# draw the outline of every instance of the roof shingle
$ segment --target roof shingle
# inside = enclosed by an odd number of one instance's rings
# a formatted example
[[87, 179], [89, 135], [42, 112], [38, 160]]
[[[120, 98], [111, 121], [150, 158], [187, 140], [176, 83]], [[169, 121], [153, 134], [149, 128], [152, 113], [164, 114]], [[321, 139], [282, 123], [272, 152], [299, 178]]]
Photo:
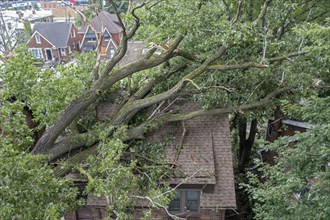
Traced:
[[71, 22], [42, 22], [34, 24], [33, 33], [36, 31], [39, 33], [44, 37], [57, 48], [62, 48], [67, 46], [67, 44], [72, 24]]
[[[99, 13], [99, 16], [96, 16], [92, 19], [91, 24], [93, 28], [94, 28], [96, 32], [101, 33], [102, 31], [102, 22], [104, 27], [105, 28], [112, 34], [117, 33], [121, 33], [123, 30], [121, 26], [117, 23], [119, 22], [117, 16], [108, 12], [104, 11], [103, 11]], [[84, 33], [86, 30], [88, 26], [89, 25], [82, 26], [79, 30], [80, 33]]]

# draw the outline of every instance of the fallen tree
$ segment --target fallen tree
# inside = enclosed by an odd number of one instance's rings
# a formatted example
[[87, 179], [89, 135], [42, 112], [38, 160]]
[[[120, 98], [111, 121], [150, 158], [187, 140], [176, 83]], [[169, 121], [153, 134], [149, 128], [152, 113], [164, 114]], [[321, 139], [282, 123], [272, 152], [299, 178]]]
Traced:
[[[146, 146], [139, 142], [147, 132], [157, 129], [161, 124], [187, 120], [201, 115], [224, 114], [235, 114], [249, 117], [264, 114], [275, 106], [275, 101], [288, 95], [298, 95], [314, 86], [311, 80], [318, 76], [313, 69], [315, 65], [320, 66], [319, 72], [323, 72], [322, 61], [316, 61], [319, 55], [310, 50], [304, 50], [305, 46], [313, 45], [313, 42], [295, 33], [293, 29], [307, 21], [324, 23], [324, 2], [302, 1], [294, 5], [288, 3], [281, 5], [268, 0], [258, 2], [255, 6], [245, 5], [240, 1], [235, 5], [229, 5], [224, 1], [196, 1], [196, 5], [189, 1], [151, 1], [136, 5], [125, 18], [125, 26], [120, 13], [116, 14], [120, 25], [124, 31], [122, 40], [113, 58], [104, 62], [99, 59], [100, 50], [96, 52], [96, 56], [79, 56], [76, 64], [42, 72], [31, 65], [31, 57], [23, 52], [6, 63], [1, 77], [4, 79], [2, 111], [2, 148], [7, 151], [13, 148], [17, 154], [44, 155], [58, 177], [78, 169], [90, 180], [88, 188], [105, 195], [128, 192], [135, 186], [137, 195], [145, 190], [133, 174], [147, 172], [154, 173], [152, 181], [148, 183], [148, 193], [156, 189], [163, 176], [158, 173], [169, 167], [151, 162], [157, 160], [157, 147], [151, 147], [150, 152], [144, 153]], [[118, 64], [127, 53], [129, 41], [133, 40], [136, 36], [150, 40], [148, 52], [129, 64], [119, 67]], [[184, 114], [168, 111], [156, 111], [160, 105], [171, 105], [178, 97], [192, 100], [201, 103], [202, 109]], [[119, 106], [119, 110], [103, 122], [98, 122], [95, 117], [95, 109], [99, 102], [112, 96], [113, 105]], [[33, 129], [37, 131], [45, 130], [39, 139], [33, 140], [30, 129], [24, 125], [25, 117], [19, 112], [24, 106], [30, 109], [37, 124]], [[132, 204], [133, 196], [125, 194], [130, 199], [112, 204], [111, 209], [118, 214], [125, 211]], [[127, 160], [126, 153], [138, 149], [144, 154], [144, 158], [137, 159], [134, 166]], [[118, 182], [107, 182], [105, 170], [112, 170], [113, 178]], [[124, 178], [132, 178], [131, 186], [117, 184]], [[146, 115], [144, 110], [151, 107], [156, 109], [151, 115]], [[141, 164], [149, 164], [151, 168], [141, 171]], [[111, 0], [112, 9], [116, 11], [116, 4]], [[20, 131], [10, 130], [15, 127], [20, 127]], [[103, 172], [94, 167], [101, 166]], [[315, 15], [311, 18], [311, 9]], [[104, 163], [113, 159], [113, 163]], [[118, 193], [112, 190], [117, 187]]]

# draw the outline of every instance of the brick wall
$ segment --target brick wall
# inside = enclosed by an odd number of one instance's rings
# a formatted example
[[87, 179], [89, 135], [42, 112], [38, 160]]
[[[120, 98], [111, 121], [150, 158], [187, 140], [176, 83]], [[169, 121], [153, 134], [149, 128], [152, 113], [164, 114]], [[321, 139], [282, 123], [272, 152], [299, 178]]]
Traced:
[[34, 34], [27, 44], [28, 48], [34, 49], [32, 48], [38, 48], [42, 49], [42, 55], [44, 60], [46, 60], [47, 59], [46, 54], [45, 48], [48, 48], [52, 50], [52, 53], [53, 57], [57, 58], [58, 57], [58, 53], [52, 49], [53, 47], [54, 46], [50, 43], [40, 35], [40, 43], [38, 43], [37, 44], [36, 39]]
[[73, 35], [70, 34], [68, 42], [68, 46], [70, 46], [72, 52], [73, 51], [79, 51], [79, 44], [80, 38], [79, 40], [78, 30], [76, 26], [72, 25], [72, 27], [71, 34], [74, 31], [75, 34]]

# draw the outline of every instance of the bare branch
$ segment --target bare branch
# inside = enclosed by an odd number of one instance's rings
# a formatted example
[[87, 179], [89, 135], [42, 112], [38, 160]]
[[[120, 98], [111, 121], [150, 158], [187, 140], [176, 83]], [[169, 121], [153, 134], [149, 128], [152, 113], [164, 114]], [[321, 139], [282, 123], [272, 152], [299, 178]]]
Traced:
[[225, 6], [226, 10], [228, 14], [228, 21], [230, 21], [231, 17], [231, 11], [228, 5], [225, 0], [222, 0], [222, 1]]
[[126, 35], [126, 31], [125, 26], [123, 23], [118, 10], [117, 7], [116, 3], [112, 0], [108, 0], [112, 6], [118, 19], [119, 23], [119, 24], [123, 30], [124, 34], [125, 35]]
[[142, 199], [148, 200], [154, 207], [162, 208], [167, 214], [167, 215], [173, 219], [178, 220], [184, 220], [187, 218], [181, 218], [175, 215], [171, 214], [167, 208], [163, 205], [155, 201], [151, 198], [147, 196], [132, 196], [133, 198]]
[[272, 0], [265, 0], [260, 12], [257, 19], [254, 21], [254, 24], [258, 24], [259, 22], [263, 20], [266, 15], [267, 11], [267, 9], [269, 5]]
[[165, 0], [161, 0], [157, 1], [149, 6], [146, 6], [146, 9], [149, 10], [151, 9], [160, 3], [164, 1]]
[[[263, 69], [264, 68], [268, 68], [272, 66], [268, 65], [267, 65], [254, 62], [248, 62], [246, 63], [237, 64], [227, 65], [219, 65], [221, 64], [212, 65], [208, 66], [208, 70], [219, 70], [223, 71], [232, 70], [246, 69], [251, 68], [259, 68]], [[265, 61], [268, 61], [271, 65], [271, 63], [278, 62], [282, 61], [289, 60], [289, 58], [304, 55], [307, 53], [303, 51], [300, 52], [297, 52], [291, 53], [281, 56], [265, 59]]]
[[144, 196], [136, 196], [138, 195], [131, 196], [134, 198], [148, 200], [151, 204], [154, 207], [158, 208], [162, 208], [167, 214], [167, 215], [173, 219], [178, 220], [184, 220], [187, 218], [183, 218], [179, 217], [176, 215], [171, 214], [166, 206], [159, 203], [154, 200], [156, 200], [162, 196], [169, 194], [173, 192], [180, 186], [185, 183], [190, 179], [194, 178], [196, 175], [198, 173], [204, 170], [202, 169], [204, 168], [200, 168], [193, 173], [178, 184], [174, 187], [167, 191], [161, 194], [154, 197]]
[[[157, 66], [166, 61], [172, 58], [174, 51], [182, 40], [183, 39], [182, 35], [175, 40], [173, 44], [167, 52], [160, 56], [156, 58], [152, 59], [143, 59], [143, 58], [125, 66], [118, 70], [109, 75], [109, 73], [114, 66], [118, 58], [118, 62], [124, 54], [121, 54], [113, 59], [109, 60], [110, 64], [108, 64], [103, 73], [93, 86], [83, 94], [70, 103], [67, 107], [61, 114], [57, 123], [49, 128], [44, 134], [38, 141], [35, 148], [31, 152], [35, 154], [44, 153], [52, 147], [58, 137], [64, 130], [68, 126], [69, 126], [74, 119], [78, 115], [89, 106], [93, 103], [100, 97], [101, 93], [122, 79], [142, 70], [149, 69], [153, 67]], [[127, 42], [125, 43], [127, 47]]]
[[173, 53], [177, 56], [180, 56], [186, 59], [191, 61], [195, 61], [196, 62], [198, 60], [196, 56], [193, 54], [189, 53], [189, 52], [178, 49]]
[[231, 25], [234, 25], [239, 19], [241, 15], [242, 6], [243, 4], [243, 0], [239, 0], [237, 10], [236, 17], [231, 21]]
[[275, 62], [279, 62], [282, 61], [287, 60], [292, 57], [295, 57], [307, 54], [307, 52], [303, 51], [297, 51], [299, 52], [295, 52], [291, 53], [281, 56], [270, 58], [267, 59], [267, 61], [271, 63]]
[[208, 67], [208, 70], [222, 70], [220, 71], [233, 70], [245, 69], [252, 68], [268, 68], [269, 66], [270, 65], [265, 65], [257, 63], [249, 62], [248, 63], [229, 65], [212, 65]]
[[142, 4], [134, 8], [131, 13], [133, 16], [135, 20], [135, 24], [128, 34], [127, 33], [127, 38], [130, 39], [134, 36], [136, 32], [140, 25], [140, 21], [139, 17], [135, 14], [135, 11], [143, 7], [145, 3], [142, 3]]
[[[217, 108], [209, 110], [199, 110], [188, 113], [182, 114], [165, 113], [160, 115], [156, 115], [155, 117], [145, 121], [145, 122], [138, 126], [127, 131], [127, 137], [126, 141], [139, 138], [146, 132], [156, 128], [157, 126], [162, 124], [166, 122], [174, 122], [188, 120], [200, 116], [207, 115], [226, 114], [241, 111], [264, 107], [268, 105], [272, 99], [279, 95], [290, 91], [294, 89], [294, 87], [283, 87], [285, 88], [280, 88], [268, 94], [268, 95], [256, 102], [251, 103], [242, 105], [232, 108], [227, 107], [221, 108]], [[67, 160], [71, 165], [67, 167], [56, 167], [54, 171], [55, 175], [59, 176], [63, 176], [73, 168], [73, 164], [77, 164], [83, 161], [90, 155], [96, 154], [97, 152], [96, 146], [94, 146], [74, 155]]]

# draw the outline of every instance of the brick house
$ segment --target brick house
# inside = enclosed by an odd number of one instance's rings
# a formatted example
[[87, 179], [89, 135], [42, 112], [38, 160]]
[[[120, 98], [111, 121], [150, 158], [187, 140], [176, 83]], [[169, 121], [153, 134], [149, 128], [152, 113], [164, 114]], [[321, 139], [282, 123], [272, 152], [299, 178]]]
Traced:
[[[176, 195], [173, 201], [169, 204], [168, 211], [172, 214], [190, 220], [221, 220], [225, 218], [225, 213], [226, 209], [235, 209], [236, 205], [232, 157], [228, 115], [224, 114], [223, 115], [205, 116], [201, 116], [179, 123], [168, 123], [164, 125], [151, 134], [147, 134], [147, 139], [149, 143], [155, 143], [165, 138], [173, 140], [167, 149], [167, 157], [169, 161], [178, 164], [177, 171], [174, 178], [169, 180], [171, 186], [176, 187]], [[106, 217], [105, 207], [107, 203], [105, 198], [98, 198], [89, 193], [86, 206], [65, 217], [66, 220], [95, 219], [101, 219]], [[97, 108], [98, 119], [103, 120], [108, 116], [113, 114], [118, 110], [107, 102], [103, 102]], [[143, 218], [143, 211], [151, 207], [147, 201], [139, 200], [132, 211], [133, 215], [133, 219], [137, 220]], [[182, 103], [175, 106], [172, 110], [183, 113], [195, 110], [200, 109], [196, 104], [188, 103]], [[169, 220], [171, 219], [163, 209], [153, 209], [151, 219], [158, 219]]]
[[51, 60], [55, 60], [61, 62], [68, 62], [70, 54], [74, 51], [79, 51], [79, 38], [77, 33], [78, 31], [76, 27], [72, 23], [68, 22], [46, 22], [44, 23], [36, 23], [33, 29], [33, 33], [27, 44], [29, 51], [33, 54], [35, 58], [39, 58], [44, 61]]
[[[311, 125], [305, 122], [297, 120], [291, 119], [286, 119], [281, 115], [277, 115], [277, 116], [269, 118], [266, 133], [265, 140], [269, 142], [273, 142], [279, 138], [279, 137], [288, 136], [292, 136], [296, 133], [298, 132], [302, 133], [307, 131], [307, 130]], [[269, 164], [275, 164], [275, 160], [274, 159], [277, 155], [278, 154], [272, 151], [266, 151], [262, 148], [263, 149], [259, 149], [258, 153], [259, 153], [263, 161]]]
[[104, 38], [102, 39], [100, 52], [102, 58], [108, 58], [112, 57], [119, 44], [122, 37], [123, 30], [119, 24], [118, 18], [115, 14], [111, 14], [108, 12], [103, 11], [98, 14], [100, 15], [93, 18], [90, 24], [84, 25], [79, 29], [78, 34], [81, 43], [80, 48], [82, 52], [87, 51], [92, 51], [98, 49], [97, 41], [97, 37], [100, 37], [102, 33]]
[[[291, 136], [295, 134], [297, 132], [306, 132], [306, 131], [310, 126], [308, 123], [297, 120], [289, 119], [279, 119], [275, 120], [275, 118], [271, 117], [268, 121], [267, 131], [265, 140], [270, 141], [274, 141], [274, 139], [276, 139], [281, 136]], [[272, 136], [274, 131], [279, 133], [278, 134], [275, 138]]]

